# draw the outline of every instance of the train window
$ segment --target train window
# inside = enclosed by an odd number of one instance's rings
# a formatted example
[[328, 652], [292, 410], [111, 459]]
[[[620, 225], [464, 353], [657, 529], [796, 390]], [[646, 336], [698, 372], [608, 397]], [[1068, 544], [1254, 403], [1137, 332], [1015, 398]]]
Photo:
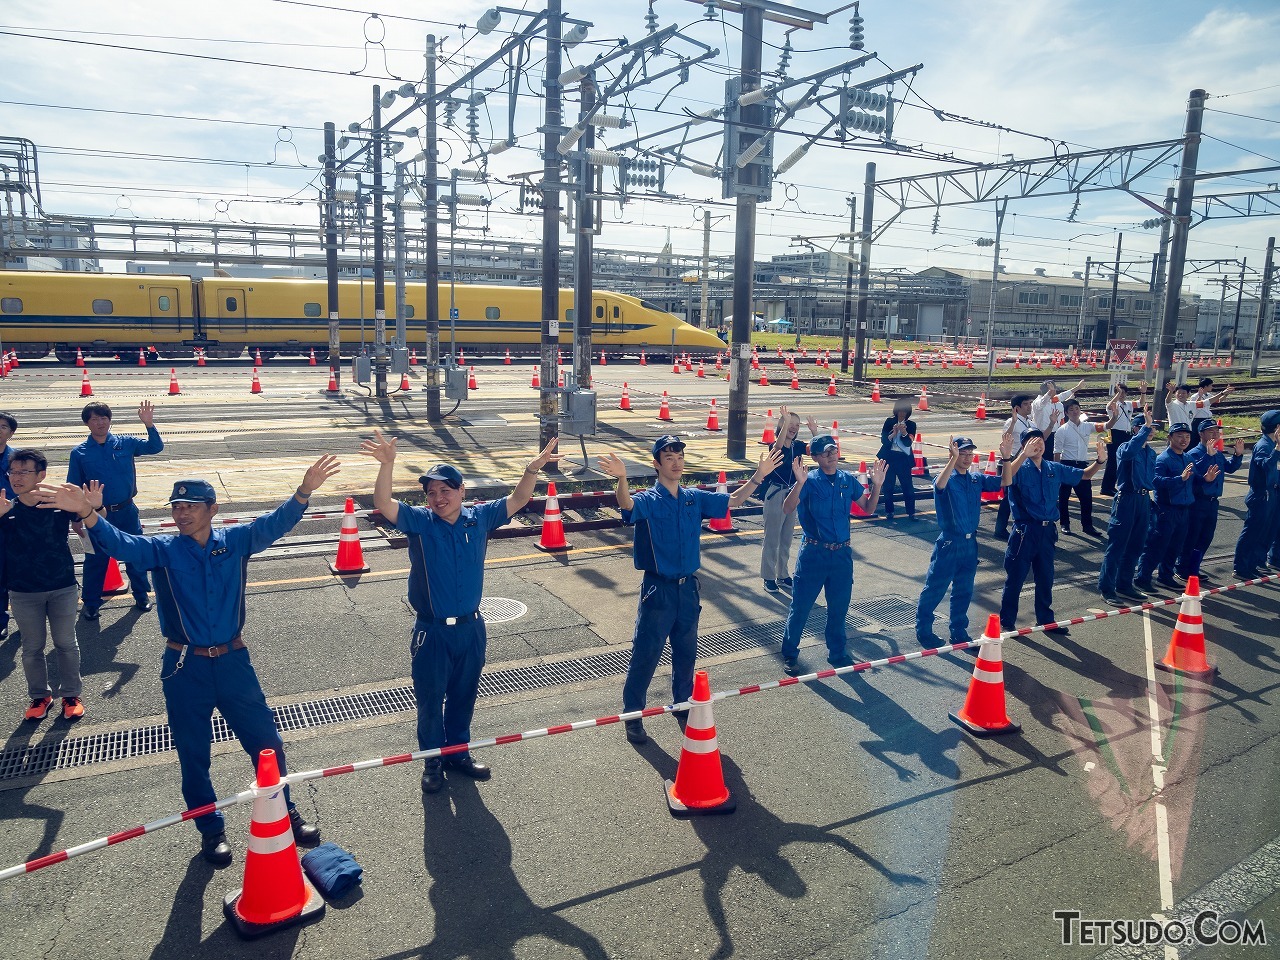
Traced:
[[620, 319], [620, 309], [616, 304], [613, 308], [613, 319]]
[[573, 323], [575, 320], [575, 310], [572, 308], [568, 308], [565, 312], [566, 323]]
[[228, 313], [235, 313], [238, 309], [237, 298], [229, 296], [226, 297], [225, 306]]
[[158, 309], [165, 312], [169, 311], [171, 308], [171, 298], [164, 295], [159, 296], [157, 301]]
[[406, 319], [413, 319], [415, 315], [415, 310], [413, 304], [405, 304], [404, 310], [405, 312], [404, 314]]
[[596, 305], [595, 310], [595, 315], [596, 319], [604, 319], [605, 315], [605, 309], [603, 305]]
[[113, 312], [113, 304], [111, 300], [107, 299], [94, 299], [92, 302], [92, 310], [95, 315], [111, 315]]
[[22, 313], [23, 305], [21, 298], [11, 297], [0, 298], [0, 313], [7, 314], [18, 314]]
[[489, 320], [496, 320], [500, 319], [500, 308], [492, 306], [485, 308], [485, 318]]
[[322, 316], [321, 304], [315, 302], [304, 303], [303, 311], [304, 317], [315, 318]]

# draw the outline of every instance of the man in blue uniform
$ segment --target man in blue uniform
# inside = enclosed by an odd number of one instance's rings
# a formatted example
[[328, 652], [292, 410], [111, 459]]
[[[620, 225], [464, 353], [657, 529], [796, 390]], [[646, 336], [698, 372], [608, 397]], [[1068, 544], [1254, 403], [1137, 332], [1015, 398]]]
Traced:
[[[1002, 437], [1012, 437], [1012, 450], [1020, 450], [1025, 432], [1035, 427], [1030, 415], [1033, 399], [1025, 395], [1016, 395], [1010, 400], [1012, 415], [1004, 424]], [[994, 535], [998, 540], [1007, 540], [1009, 533], [1008, 528], [1010, 513], [1009, 499], [1007, 495], [998, 503]]]
[[[1074, 486], [1091, 478], [1106, 462], [1106, 446], [1101, 440], [1096, 445], [1096, 460], [1084, 470], [1044, 459], [1044, 438], [1039, 430], [1031, 429], [1023, 434], [1022, 449], [1016, 457], [1005, 463], [1002, 481], [1008, 489], [1013, 522], [1004, 561], [1007, 578], [1002, 595], [999, 620], [1005, 630], [1014, 630], [1019, 606], [1019, 595], [1029, 571], [1033, 573], [1035, 588], [1035, 615], [1038, 625], [1053, 622], [1052, 598], [1055, 570], [1059, 491], [1062, 485]], [[1058, 627], [1046, 632], [1061, 635], [1069, 634], [1067, 627]]]
[[1194, 502], [1192, 479], [1194, 464], [1187, 453], [1191, 437], [1191, 428], [1178, 424], [1169, 428], [1168, 448], [1157, 457], [1153, 482], [1156, 496], [1155, 511], [1139, 563], [1135, 583], [1141, 591], [1154, 592], [1153, 575], [1165, 587], [1180, 590], [1185, 583], [1175, 579], [1175, 562], [1186, 536], [1189, 509]]
[[[671, 643], [672, 703], [686, 702], [692, 694], [697, 645], [700, 594], [699, 581], [701, 520], [723, 518], [729, 509], [739, 506], [781, 462], [782, 454], [776, 450], [763, 452], [753, 475], [729, 496], [679, 485], [684, 471], [684, 442], [675, 435], [663, 435], [651, 447], [657, 481], [653, 487], [633, 494], [629, 491], [625, 464], [614, 454], [599, 459], [600, 470], [616, 480], [616, 498], [625, 522], [636, 524], [633, 557], [636, 568], [644, 571], [628, 671], [623, 690], [624, 713], [644, 709], [650, 684], [668, 637]], [[638, 746], [648, 740], [640, 719], [625, 721], [627, 739]], [[675, 715], [683, 728], [687, 715], [682, 711]]]
[[[8, 472], [13, 449], [9, 445], [9, 441], [18, 428], [18, 420], [9, 413], [0, 413], [0, 490], [10, 499], [15, 498], [15, 492], [10, 482]], [[8, 610], [9, 600], [5, 577], [3, 552], [0, 552], [0, 640], [7, 638], [10, 619]]]
[[804, 536], [795, 573], [792, 601], [786, 622], [782, 650], [785, 669], [793, 675], [798, 669], [798, 654], [802, 632], [819, 593], [825, 592], [827, 611], [825, 634], [829, 663], [838, 668], [853, 663], [847, 652], [846, 618], [852, 590], [853, 574], [850, 514], [855, 501], [868, 514], [874, 513], [888, 466], [882, 458], [870, 470], [870, 489], [866, 489], [854, 475], [838, 468], [838, 453], [834, 437], [823, 435], [810, 441], [810, 452], [818, 466], [810, 471], [798, 457], [792, 466], [796, 481], [788, 495], [783, 509], [797, 509]]
[[1202, 420], [1199, 429], [1199, 444], [1189, 450], [1187, 455], [1195, 465], [1192, 477], [1194, 500], [1189, 512], [1188, 530], [1176, 569], [1183, 579], [1192, 575], [1203, 577], [1201, 565], [1204, 556], [1212, 543], [1218, 519], [1219, 500], [1223, 493], [1226, 473], [1235, 473], [1241, 465], [1244, 449], [1243, 437], [1235, 441], [1233, 456], [1227, 457], [1216, 449], [1222, 432], [1214, 420]]
[[[468, 743], [487, 642], [485, 623], [479, 611], [483, 588], [484, 563], [490, 534], [522, 509], [532, 497], [539, 472], [548, 462], [559, 459], [554, 438], [527, 466], [510, 496], [473, 506], [464, 506], [466, 487], [461, 471], [449, 464], [437, 464], [419, 478], [426, 495], [427, 507], [413, 506], [394, 499], [392, 492], [397, 439], [386, 440], [375, 428], [375, 439], [361, 441], [361, 453], [379, 461], [373, 503], [389, 522], [408, 535], [411, 564], [407, 595], [416, 615], [410, 642], [411, 672], [418, 706], [417, 735], [420, 751]], [[443, 767], [483, 782], [491, 778], [490, 767], [474, 760], [467, 751], [426, 760], [420, 786], [425, 793], [436, 793], [444, 787]]]
[[1280, 456], [1277, 452], [1277, 441], [1280, 437], [1280, 410], [1271, 410], [1263, 414], [1260, 421], [1262, 435], [1252, 448], [1248, 477], [1248, 490], [1245, 497], [1246, 513], [1243, 527], [1235, 548], [1234, 569], [1239, 579], [1252, 579], [1260, 576], [1260, 569], [1266, 561], [1266, 554], [1276, 536], [1276, 525], [1280, 518]]
[[[970, 640], [968, 610], [972, 598], [974, 581], [978, 562], [976, 532], [980, 518], [982, 493], [998, 491], [1002, 485], [1000, 476], [969, 472], [977, 445], [968, 437], [954, 437], [949, 444], [949, 458], [934, 481], [934, 499], [940, 533], [935, 544], [916, 612], [916, 636], [922, 647], [938, 646], [933, 630], [934, 612], [950, 585], [951, 591], [949, 633], [952, 644]], [[1001, 442], [1001, 456], [1007, 458], [1012, 454], [1012, 437], [1006, 435]]]
[[[45, 506], [74, 512], [87, 529], [96, 551], [146, 570], [163, 570], [156, 578], [160, 629], [166, 640], [160, 673], [168, 720], [182, 775], [182, 792], [189, 809], [211, 805], [218, 799], [210, 778], [212, 712], [217, 708], [255, 764], [262, 749], [274, 749], [283, 775], [286, 771], [282, 740], [254, 670], [243, 635], [248, 561], [290, 531], [301, 518], [312, 493], [341, 468], [336, 458], [327, 455], [316, 461], [306, 472], [294, 494], [279, 507], [244, 526], [212, 529], [212, 521], [218, 509], [214, 487], [205, 480], [182, 480], [175, 483], [170, 499], [172, 517], [180, 533], [147, 537], [131, 535], [102, 520], [103, 487], [96, 479], [82, 488], [71, 484], [41, 487]], [[229, 865], [233, 856], [225, 837], [223, 813], [214, 810], [195, 818], [205, 860], [218, 867]], [[294, 835], [299, 844], [313, 845], [319, 841], [319, 830], [304, 821], [285, 792]]]
[[[154, 413], [151, 401], [143, 401], [138, 409], [138, 417], [148, 430], [146, 440], [111, 433], [112, 413], [108, 404], [95, 401], [88, 404], [82, 409], [82, 420], [89, 428], [90, 436], [71, 451], [67, 481], [79, 487], [96, 480], [102, 484], [106, 518], [111, 525], [128, 534], [141, 535], [142, 530], [134, 498], [137, 494], [135, 456], [157, 454], [163, 450], [164, 444], [153, 422]], [[94, 553], [85, 555], [82, 576], [82, 616], [87, 620], [97, 620], [102, 599], [102, 591], [109, 561], [107, 556]], [[150, 586], [145, 568], [126, 564], [130, 586], [137, 609], [144, 611], [152, 609], [149, 597]]]
[[1156, 456], [1149, 443], [1155, 425], [1147, 420], [1149, 411], [1134, 416], [1132, 422], [1135, 428], [1132, 437], [1117, 448], [1117, 495], [1113, 501], [1108, 528], [1108, 540], [1099, 574], [1098, 587], [1104, 601], [1110, 605], [1118, 607], [1126, 605], [1121, 597], [1139, 601], [1147, 600], [1147, 596], [1133, 585], [1138, 559], [1145, 545], [1150, 522], [1151, 492], [1154, 487]]

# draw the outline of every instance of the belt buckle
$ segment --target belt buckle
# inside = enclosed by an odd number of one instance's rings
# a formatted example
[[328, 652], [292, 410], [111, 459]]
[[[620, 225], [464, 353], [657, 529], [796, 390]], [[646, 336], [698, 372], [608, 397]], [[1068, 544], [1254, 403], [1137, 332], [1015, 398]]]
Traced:
[[206, 648], [208, 657], [215, 660], [220, 654], [219, 649], [219, 645], [211, 645]]
[[456, 625], [459, 621], [459, 617], [448, 617], [444, 619], [445, 625], [450, 626]]

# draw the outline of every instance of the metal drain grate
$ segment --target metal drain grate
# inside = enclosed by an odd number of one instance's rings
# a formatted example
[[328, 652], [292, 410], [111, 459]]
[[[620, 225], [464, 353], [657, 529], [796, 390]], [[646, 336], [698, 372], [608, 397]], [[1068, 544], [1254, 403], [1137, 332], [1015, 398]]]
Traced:
[[498, 597], [485, 597], [480, 601], [479, 610], [486, 623], [495, 624], [513, 621], [525, 615], [528, 609], [526, 605], [516, 600]]
[[[164, 753], [174, 749], [168, 725], [160, 724], [70, 738], [57, 742], [11, 748], [0, 753], [0, 782], [97, 764]], [[416, 699], [411, 685], [273, 706], [277, 725], [282, 733], [363, 719], [388, 716], [416, 710]], [[497, 670], [481, 674], [479, 697], [505, 695], [624, 675], [629, 665], [629, 651], [618, 650], [567, 660]], [[783, 620], [739, 626], [699, 637], [699, 653], [704, 656], [718, 656], [752, 650], [781, 643], [785, 624]], [[900, 596], [891, 595], [852, 605], [846, 626], [855, 630], [874, 625], [914, 626], [914, 604]], [[212, 720], [212, 739], [215, 744], [236, 739], [223, 717], [216, 712]], [[814, 610], [806, 624], [806, 630], [821, 630], [825, 624], [826, 610]], [[518, 616], [527, 611], [522, 603], [495, 598], [522, 609]], [[670, 664], [669, 648], [662, 655], [660, 664]]]

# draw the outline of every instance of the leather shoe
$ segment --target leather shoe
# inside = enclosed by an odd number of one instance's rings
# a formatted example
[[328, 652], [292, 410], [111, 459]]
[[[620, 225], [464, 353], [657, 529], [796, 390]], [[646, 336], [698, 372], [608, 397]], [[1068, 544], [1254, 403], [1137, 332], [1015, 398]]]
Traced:
[[796, 676], [799, 672], [799, 668], [798, 657], [786, 657], [783, 661], [784, 671], [791, 676]]
[[432, 794], [439, 792], [444, 786], [441, 764], [438, 759], [425, 761], [421, 782], [422, 792]]
[[1120, 598], [1116, 593], [1103, 593], [1101, 596], [1103, 601], [1109, 606], [1118, 608], [1127, 606], [1126, 602]]
[[1184, 584], [1180, 583], [1175, 580], [1162, 577], [1156, 577], [1155, 583], [1169, 589], [1180, 590], [1183, 588]]
[[1145, 581], [1135, 581], [1134, 586], [1136, 591], [1141, 591], [1147, 594], [1155, 593], [1155, 588], [1151, 580]]
[[151, 611], [154, 607], [154, 603], [147, 598], [143, 598], [135, 601], [134, 605], [135, 609], [143, 613]]
[[212, 865], [218, 868], [229, 866], [233, 860], [232, 850], [226, 840], [225, 833], [221, 831], [215, 834], [202, 834], [201, 852], [204, 859]]
[[491, 770], [487, 765], [477, 762], [468, 754], [445, 758], [444, 765], [448, 770], [458, 772], [478, 781], [488, 781], [492, 776]]
[[298, 845], [309, 847], [317, 846], [320, 841], [320, 829], [307, 823], [296, 809], [290, 809], [289, 817], [295, 841]]
[[828, 662], [832, 667], [839, 668], [851, 666], [855, 661], [846, 653], [835, 657], [828, 657]]
[[97, 607], [86, 607], [88, 606], [82, 608], [81, 615], [86, 621], [97, 621], [99, 618], [99, 612]]
[[1140, 591], [1135, 587], [1129, 588], [1117, 588], [1116, 593], [1119, 596], [1139, 601], [1145, 601], [1148, 599], [1147, 594]]
[[641, 719], [627, 720], [624, 724], [627, 740], [634, 745], [641, 745], [648, 742], [648, 738], [646, 734]]
[[1054, 628], [1046, 629], [1044, 632], [1049, 635], [1064, 637], [1066, 636], [1070, 636], [1070, 630], [1065, 626], [1059, 626]]

